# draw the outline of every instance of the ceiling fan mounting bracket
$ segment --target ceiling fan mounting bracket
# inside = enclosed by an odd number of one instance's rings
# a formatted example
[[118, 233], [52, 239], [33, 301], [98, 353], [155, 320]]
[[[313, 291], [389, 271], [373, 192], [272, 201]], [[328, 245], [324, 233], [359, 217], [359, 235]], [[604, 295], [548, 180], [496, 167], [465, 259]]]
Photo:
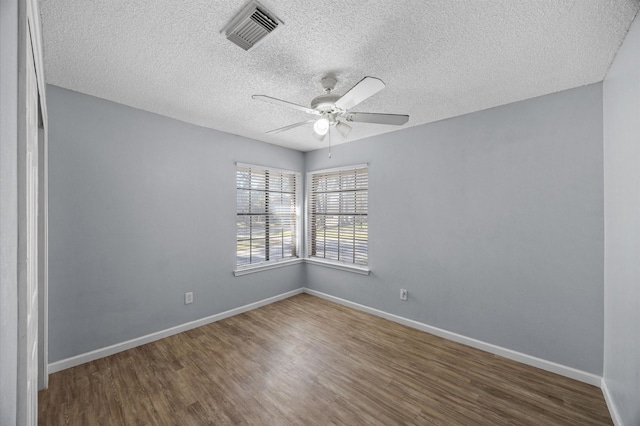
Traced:
[[335, 86], [337, 83], [337, 79], [333, 77], [327, 76], [328, 77], [324, 77], [321, 81], [321, 83], [326, 93], [328, 94], [333, 90], [334, 90]]

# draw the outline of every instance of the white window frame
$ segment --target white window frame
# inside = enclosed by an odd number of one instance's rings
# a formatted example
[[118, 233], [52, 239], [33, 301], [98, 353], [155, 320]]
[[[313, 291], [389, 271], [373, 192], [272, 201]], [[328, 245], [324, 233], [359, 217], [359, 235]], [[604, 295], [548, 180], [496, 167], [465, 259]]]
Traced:
[[[312, 177], [314, 174], [335, 172], [346, 170], [352, 170], [360, 168], [367, 168], [369, 174], [370, 167], [368, 163], [358, 164], [311, 171], [306, 172], [304, 213], [305, 215], [305, 234], [304, 254], [305, 262], [311, 264], [317, 265], [365, 275], [370, 275], [370, 258], [368, 252], [367, 265], [360, 265], [344, 262], [319, 258], [315, 257], [311, 257], [309, 251], [311, 242], [308, 239], [311, 223], [311, 219], [309, 211], [310, 200], [312, 192]], [[369, 247], [370, 235], [368, 232], [367, 237], [367, 243]], [[367, 222], [369, 222], [369, 207], [367, 210]]]
[[[235, 165], [235, 175], [237, 172], [238, 167], [251, 167], [263, 169], [276, 172], [290, 173], [296, 175], [296, 186], [295, 190], [296, 202], [296, 236], [295, 240], [297, 257], [268, 261], [242, 266], [237, 266], [237, 243], [235, 252], [236, 256], [234, 276], [240, 276], [265, 270], [273, 269], [300, 263], [304, 260], [302, 256], [304, 250], [302, 242], [303, 242], [302, 234], [304, 231], [302, 223], [301, 205], [303, 200], [302, 195], [302, 189], [304, 185], [301, 172], [256, 164], [237, 162]], [[236, 183], [236, 198], [237, 196], [237, 176], [234, 180]], [[236, 214], [234, 215], [237, 222], [237, 203], [236, 206]], [[237, 224], [236, 226], [236, 242], [237, 240]]]

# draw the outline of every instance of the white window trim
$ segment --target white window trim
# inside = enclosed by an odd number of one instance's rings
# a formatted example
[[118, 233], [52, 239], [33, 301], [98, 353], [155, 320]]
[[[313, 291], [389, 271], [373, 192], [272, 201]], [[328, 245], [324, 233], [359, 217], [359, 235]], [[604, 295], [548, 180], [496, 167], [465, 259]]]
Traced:
[[369, 275], [371, 270], [368, 266], [363, 266], [340, 262], [317, 258], [308, 257], [304, 259], [305, 263], [349, 272], [365, 275]]
[[368, 168], [370, 167], [369, 163], [361, 163], [359, 164], [349, 165], [332, 168], [320, 169], [310, 171], [306, 172], [307, 180], [312, 174], [321, 173], [336, 172], [346, 170], [351, 170], [361, 168]]
[[[308, 250], [306, 238], [307, 233], [306, 225], [308, 222], [308, 206], [310, 190], [311, 174], [321, 172], [332, 172], [365, 167], [370, 168], [369, 164], [365, 163], [325, 169], [320, 169], [312, 171], [306, 172], [305, 177], [305, 182], [302, 182], [300, 172], [255, 164], [236, 162], [236, 167], [260, 167], [276, 171], [284, 172], [295, 173], [300, 182], [296, 189], [296, 198], [301, 201], [297, 208], [297, 236], [296, 240], [298, 256], [299, 257], [260, 263], [234, 269], [233, 274], [236, 277], [247, 275], [263, 271], [275, 269], [304, 263], [363, 275], [370, 275], [371, 270], [368, 265], [364, 266], [317, 258], [312, 258], [308, 256]], [[302, 192], [303, 186], [305, 189], [303, 199]]]
[[298, 257], [296, 258], [266, 262], [261, 263], [234, 270], [233, 274], [237, 277], [263, 271], [272, 269], [276, 269], [297, 264], [303, 263], [305, 260]]
[[[293, 264], [302, 263], [303, 254], [306, 250], [303, 246], [304, 240], [302, 234], [304, 230], [302, 221], [303, 217], [300, 210], [302, 201], [298, 201], [296, 208], [296, 246], [298, 255], [294, 258], [289, 258], [252, 264], [240, 267], [236, 264], [233, 272], [234, 276], [241, 276], [265, 270], [274, 269], [292, 265]], [[250, 163], [236, 162], [235, 164], [236, 172], [238, 167], [253, 167], [266, 169], [277, 172], [292, 173], [296, 175], [296, 200], [303, 200], [302, 195], [302, 189], [304, 185], [301, 172], [292, 170], [279, 168], [257, 164]], [[236, 211], [236, 219], [237, 217], [237, 209]], [[236, 231], [236, 239], [237, 237], [237, 229]]]
[[277, 172], [290, 173], [297, 174], [295, 175], [301, 176], [301, 172], [299, 171], [268, 166], [259, 164], [251, 163], [236, 162], [235, 165], [237, 170], [237, 167], [251, 167], [267, 169]]
[[358, 274], [365, 275], [369, 275], [371, 270], [367, 267], [322, 259], [310, 258], [297, 258], [291, 259], [281, 260], [258, 264], [239, 269], [233, 271], [234, 276], [237, 277], [273, 269], [276, 269], [302, 263], [320, 266]]
[[306, 263], [356, 273], [366, 275], [370, 275], [369, 259], [366, 266], [337, 261], [329, 260], [318, 258], [313, 258], [308, 255], [307, 228], [309, 221], [309, 214], [308, 210], [310, 193], [311, 193], [312, 175], [316, 173], [324, 173], [335, 172], [345, 170], [351, 170], [359, 168], [370, 168], [368, 163], [357, 164], [337, 167], [333, 168], [321, 169], [306, 172], [305, 181], [304, 208], [304, 249], [300, 252], [303, 256]]

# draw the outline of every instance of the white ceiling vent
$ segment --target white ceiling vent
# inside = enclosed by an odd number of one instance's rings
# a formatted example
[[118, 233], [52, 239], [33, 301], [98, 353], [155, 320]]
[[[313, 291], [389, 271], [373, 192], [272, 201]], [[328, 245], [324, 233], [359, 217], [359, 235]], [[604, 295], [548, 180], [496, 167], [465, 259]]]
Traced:
[[282, 22], [264, 7], [256, 1], [251, 1], [242, 10], [223, 30], [228, 39], [245, 50], [249, 50], [257, 45], [266, 36], [277, 28]]

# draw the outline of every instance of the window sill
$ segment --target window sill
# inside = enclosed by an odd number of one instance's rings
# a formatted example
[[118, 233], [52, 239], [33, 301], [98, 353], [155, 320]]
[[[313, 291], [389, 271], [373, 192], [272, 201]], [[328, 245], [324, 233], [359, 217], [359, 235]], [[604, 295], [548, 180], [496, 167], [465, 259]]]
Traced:
[[306, 258], [305, 263], [322, 266], [354, 273], [365, 275], [370, 275], [370, 269], [365, 266], [359, 266], [350, 264], [335, 262], [313, 258]]
[[296, 264], [303, 263], [303, 259], [296, 258], [294, 259], [286, 260], [256, 265], [234, 270], [234, 276], [241, 276], [267, 270], [280, 268]]
[[342, 263], [312, 258], [308, 258], [304, 259], [300, 258], [287, 260], [251, 266], [234, 270], [233, 273], [236, 277], [250, 274], [267, 270], [275, 269], [301, 263], [306, 263], [340, 270], [363, 275], [370, 275], [370, 270], [368, 267], [351, 265], [351, 264]]

